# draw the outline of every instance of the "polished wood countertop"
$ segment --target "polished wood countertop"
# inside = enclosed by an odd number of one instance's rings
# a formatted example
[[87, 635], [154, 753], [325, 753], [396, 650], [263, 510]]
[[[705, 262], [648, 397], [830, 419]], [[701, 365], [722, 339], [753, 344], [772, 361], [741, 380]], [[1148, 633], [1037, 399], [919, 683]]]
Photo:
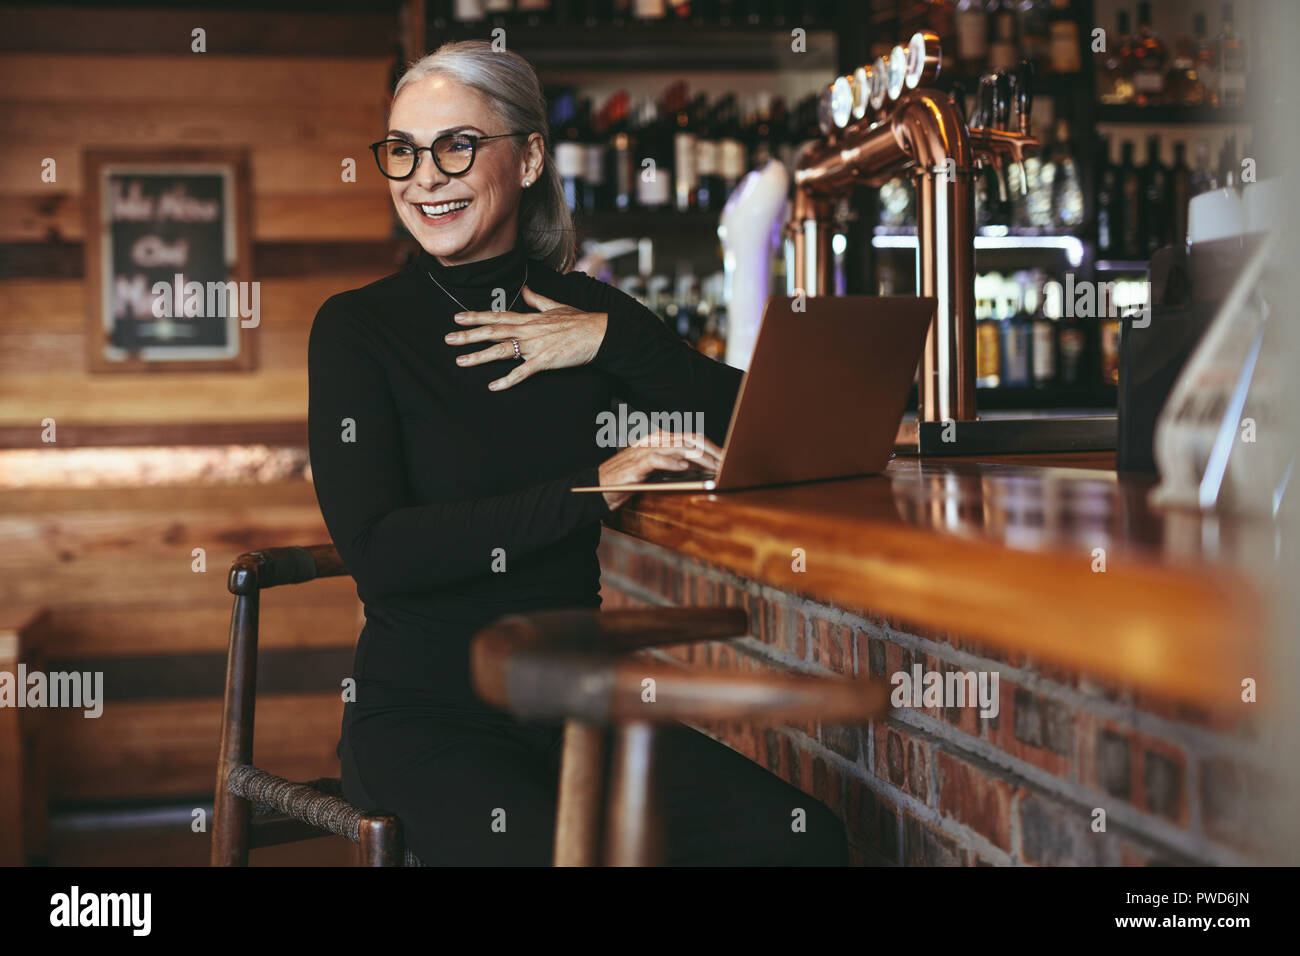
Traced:
[[[883, 475], [732, 492], [638, 494], [607, 519], [610, 527], [793, 593], [867, 615], [884, 616], [924, 630], [953, 634], [1217, 711], [1240, 703], [1242, 677], [1260, 674], [1269, 619], [1260, 577], [1250, 563], [1274, 553], [1273, 523], [1151, 509], [1146, 500], [1155, 478], [1116, 474], [1113, 452], [960, 458], [894, 458]], [[794, 570], [794, 549], [804, 549], [806, 570]]]

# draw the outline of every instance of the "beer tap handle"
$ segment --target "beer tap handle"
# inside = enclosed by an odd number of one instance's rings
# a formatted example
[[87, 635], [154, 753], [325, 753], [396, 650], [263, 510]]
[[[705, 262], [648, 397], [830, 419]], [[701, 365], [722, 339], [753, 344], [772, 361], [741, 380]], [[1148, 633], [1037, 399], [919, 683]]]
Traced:
[[994, 127], [1000, 130], [1008, 130], [1011, 106], [1011, 79], [1005, 71], [1000, 70], [995, 74], [994, 87]]
[[986, 128], [992, 123], [995, 94], [994, 77], [990, 74], [985, 74], [981, 78], [977, 89], [974, 122], [970, 125], [976, 128]]
[[1018, 128], [1018, 132], [1022, 135], [1030, 135], [1030, 117], [1033, 101], [1033, 89], [1034, 70], [1032, 62], [1023, 58], [1014, 76], [1014, 93]]

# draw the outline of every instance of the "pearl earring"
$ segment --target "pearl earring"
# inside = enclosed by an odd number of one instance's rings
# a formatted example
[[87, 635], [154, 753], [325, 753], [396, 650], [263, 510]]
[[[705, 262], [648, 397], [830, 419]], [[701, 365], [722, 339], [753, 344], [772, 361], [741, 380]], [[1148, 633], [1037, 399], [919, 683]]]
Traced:
[[528, 187], [532, 185], [532, 180], [530, 179], [526, 179], [523, 183], [523, 187]]

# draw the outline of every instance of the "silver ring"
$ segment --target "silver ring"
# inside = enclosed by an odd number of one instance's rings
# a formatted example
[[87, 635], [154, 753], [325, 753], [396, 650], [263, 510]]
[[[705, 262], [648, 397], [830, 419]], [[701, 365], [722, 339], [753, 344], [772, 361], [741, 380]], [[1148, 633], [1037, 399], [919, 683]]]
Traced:
[[514, 359], [522, 361], [523, 357], [520, 350], [519, 343], [517, 338], [512, 338], [511, 341], [513, 343], [514, 353]]

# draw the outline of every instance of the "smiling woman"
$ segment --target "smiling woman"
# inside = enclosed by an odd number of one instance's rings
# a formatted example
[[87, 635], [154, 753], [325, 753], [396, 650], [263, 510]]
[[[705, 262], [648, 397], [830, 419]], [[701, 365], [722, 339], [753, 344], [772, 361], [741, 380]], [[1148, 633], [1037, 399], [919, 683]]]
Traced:
[[[408, 268], [368, 286], [333, 296], [318, 310], [309, 339], [309, 441], [315, 490], [327, 527], [366, 608], [355, 660], [356, 699], [346, 704], [339, 750], [345, 794], [357, 805], [397, 813], [416, 855], [429, 864], [548, 864], [551, 860], [561, 736], [559, 724], [523, 722], [477, 698], [470, 685], [468, 647], [475, 633], [505, 613], [600, 606], [600, 522], [629, 497], [624, 493], [575, 494], [571, 487], [640, 481], [652, 472], [716, 465], [743, 373], [692, 350], [637, 300], [572, 268], [574, 231], [548, 150], [545, 107], [533, 69], [522, 58], [477, 40], [447, 45], [413, 65], [398, 84], [385, 139], [372, 147], [399, 215], [423, 250]], [[842, 824], [829, 810], [760, 766], [682, 724], [662, 738], [660, 784], [665, 794], [664, 855], [668, 863], [847, 863]], [[707, 432], [615, 450], [602, 446], [601, 424], [617, 397], [677, 420], [707, 422]], [[789, 822], [798, 809], [807, 825], [796, 833]]]

